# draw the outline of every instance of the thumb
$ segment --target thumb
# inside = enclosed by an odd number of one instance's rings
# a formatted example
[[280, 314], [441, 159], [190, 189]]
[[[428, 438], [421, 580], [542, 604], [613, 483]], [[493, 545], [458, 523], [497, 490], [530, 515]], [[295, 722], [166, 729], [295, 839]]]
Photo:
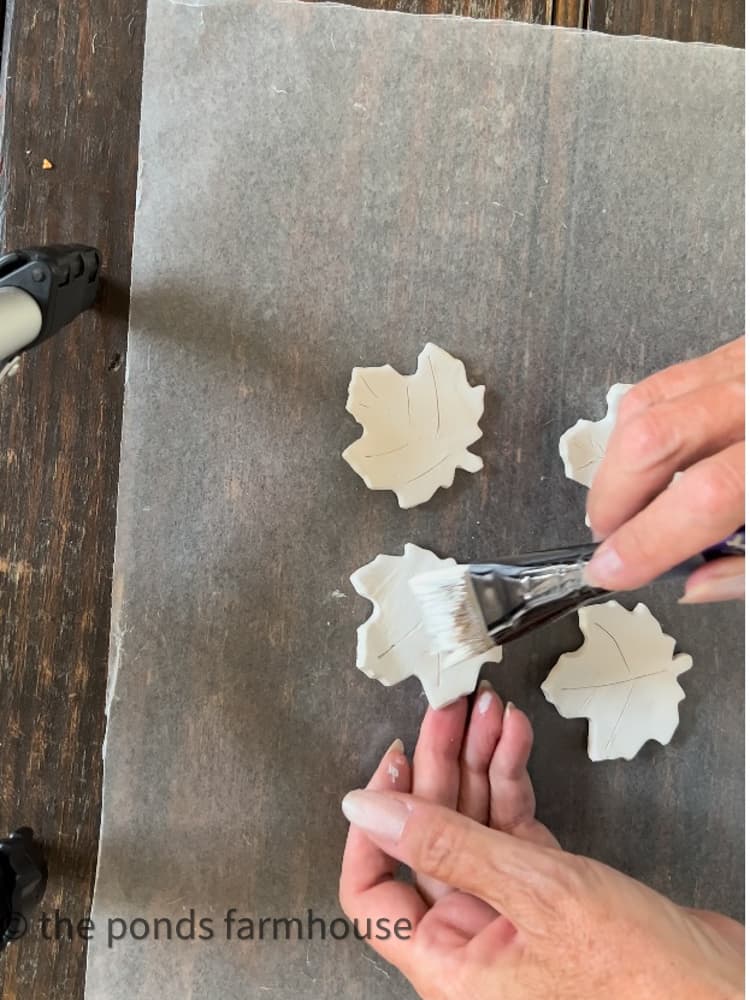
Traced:
[[342, 803], [343, 812], [349, 821], [363, 831], [389, 855], [418, 872], [483, 899], [519, 927], [540, 931], [554, 920], [560, 903], [571, 891], [567, 861], [574, 859], [560, 850], [543, 847], [486, 827], [450, 809], [428, 803], [408, 794], [357, 790], [346, 795]]
[[710, 561], [691, 574], [685, 585], [685, 593], [678, 603], [691, 604], [743, 599], [745, 592], [745, 557], [731, 556]]

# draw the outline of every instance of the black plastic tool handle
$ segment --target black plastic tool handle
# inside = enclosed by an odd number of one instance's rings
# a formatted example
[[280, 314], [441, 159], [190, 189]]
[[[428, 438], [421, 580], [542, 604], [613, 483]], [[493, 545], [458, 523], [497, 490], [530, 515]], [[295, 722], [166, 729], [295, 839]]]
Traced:
[[51, 245], [15, 251], [0, 256], [0, 287], [16, 287], [30, 294], [39, 305], [42, 315], [42, 328], [32, 343], [37, 344], [55, 333], [94, 303], [99, 288], [100, 268], [100, 254], [94, 247], [82, 245]]
[[22, 827], [0, 841], [0, 951], [12, 941], [22, 937], [28, 928], [33, 910], [43, 896], [47, 882], [47, 864], [40, 844], [34, 837], [33, 831], [27, 827]]

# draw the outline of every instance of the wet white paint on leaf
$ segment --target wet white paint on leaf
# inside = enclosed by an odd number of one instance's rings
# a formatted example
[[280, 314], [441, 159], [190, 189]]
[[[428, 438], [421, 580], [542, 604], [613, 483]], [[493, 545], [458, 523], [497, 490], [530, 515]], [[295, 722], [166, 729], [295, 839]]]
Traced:
[[503, 651], [498, 646], [486, 653], [447, 668], [441, 666], [441, 656], [432, 651], [430, 638], [423, 628], [420, 606], [408, 582], [418, 574], [455, 565], [454, 559], [441, 559], [428, 550], [407, 542], [403, 556], [380, 555], [351, 575], [351, 582], [358, 594], [373, 603], [373, 613], [357, 630], [357, 668], [388, 687], [410, 676], [418, 676], [432, 708], [439, 708], [474, 690], [482, 663], [501, 661]]

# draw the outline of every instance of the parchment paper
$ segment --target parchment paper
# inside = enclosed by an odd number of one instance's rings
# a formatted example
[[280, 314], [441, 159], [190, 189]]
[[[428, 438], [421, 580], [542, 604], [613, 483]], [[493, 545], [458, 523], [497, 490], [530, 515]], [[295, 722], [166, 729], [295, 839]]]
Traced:
[[[342, 793], [365, 782], [386, 745], [398, 734], [412, 747], [425, 704], [415, 681], [386, 690], [354, 669], [355, 629], [370, 610], [347, 583], [354, 568], [411, 540], [463, 561], [583, 540], [584, 490], [563, 478], [558, 437], [578, 416], [601, 417], [607, 388], [726, 341], [742, 332], [742, 53], [730, 50], [521, 26], [288, 3], [189, 4], [150, 0], [114, 588], [103, 823], [86, 994], [89, 999], [409, 997], [410, 987], [360, 942], [322, 940], [258, 940], [260, 917], [336, 918], [339, 861], [347, 826], [338, 809]], [[685, 677], [681, 727], [668, 749], [650, 743], [633, 763], [591, 764], [585, 754], [585, 721], [562, 721], [538, 689], [558, 654], [581, 643], [574, 618], [514, 644], [490, 674], [500, 692], [530, 712], [537, 733], [532, 768], [542, 817], [569, 848], [605, 859], [686, 903], [741, 911], [742, 619], [739, 608], [679, 609], [674, 588], [661, 587], [625, 600], [645, 600], [696, 663]], [[360, 431], [343, 409], [351, 367], [389, 362], [409, 373], [427, 339], [465, 359], [472, 381], [489, 387], [480, 452], [487, 466], [414, 511], [399, 511], [392, 493], [370, 493], [338, 455]], [[225, 941], [224, 915], [229, 908], [256, 921], [254, 941]], [[195, 940], [180, 940], [175, 922], [193, 910]], [[214, 935], [200, 941], [202, 918]]]

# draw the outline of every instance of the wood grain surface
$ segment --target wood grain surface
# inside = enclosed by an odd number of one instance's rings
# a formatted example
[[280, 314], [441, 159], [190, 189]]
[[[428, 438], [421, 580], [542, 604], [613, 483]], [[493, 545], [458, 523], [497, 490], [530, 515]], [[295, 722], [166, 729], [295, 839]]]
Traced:
[[688, 42], [696, 41], [740, 47], [744, 46], [745, 6], [736, 0], [718, 0], [706, 2], [672, 2], [668, 0], [588, 0], [588, 10], [585, 24], [589, 29], [620, 35], [640, 34]]
[[[3, 121], [0, 199], [4, 248], [54, 241], [92, 242], [102, 250], [108, 281], [98, 310], [79, 319], [66, 333], [25, 356], [18, 375], [0, 386], [0, 778], [0, 833], [27, 822], [45, 839], [50, 859], [50, 882], [44, 908], [84, 917], [90, 906], [97, 850], [111, 580], [133, 208], [136, 188], [139, 105], [145, 0], [123, 5], [112, 0], [60, 5], [49, 0], [26, 4], [9, 2], [6, 12], [2, 93]], [[405, 2], [368, 4], [427, 13], [453, 13], [590, 27], [599, 30], [743, 45], [744, 8], [740, 0], [699, 0], [654, 4], [533, 0], [434, 0]], [[0, 963], [3, 997], [63, 1000], [83, 996], [85, 941], [44, 942], [32, 937], [9, 948]], [[44, 157], [54, 166], [42, 171]]]
[[588, 7], [587, 0], [558, 0], [553, 4], [552, 19], [552, 23], [557, 26], [566, 27], [583, 28], [586, 24], [587, 11]]
[[390, 10], [419, 14], [448, 14], [481, 18], [498, 18], [543, 24], [552, 23], [553, 5], [552, 0], [353, 0], [353, 6], [373, 9]]
[[[10, 5], [4, 73], [4, 119], [0, 205], [5, 206], [2, 245], [8, 248], [51, 242], [89, 242], [101, 248], [108, 280], [98, 310], [82, 317], [65, 332], [24, 356], [18, 375], [0, 384], [0, 824], [4, 835], [19, 824], [30, 824], [44, 839], [49, 854], [50, 880], [44, 908], [82, 916], [88, 910], [94, 878], [98, 833], [111, 577], [126, 336], [132, 224], [136, 183], [140, 85], [145, 1], [125, 5], [109, 0], [59, 5], [51, 0]], [[86, 941], [44, 942], [37, 935], [8, 949], [0, 964], [2, 996], [59, 1000], [82, 996]], [[54, 166], [43, 171], [44, 157]]]

